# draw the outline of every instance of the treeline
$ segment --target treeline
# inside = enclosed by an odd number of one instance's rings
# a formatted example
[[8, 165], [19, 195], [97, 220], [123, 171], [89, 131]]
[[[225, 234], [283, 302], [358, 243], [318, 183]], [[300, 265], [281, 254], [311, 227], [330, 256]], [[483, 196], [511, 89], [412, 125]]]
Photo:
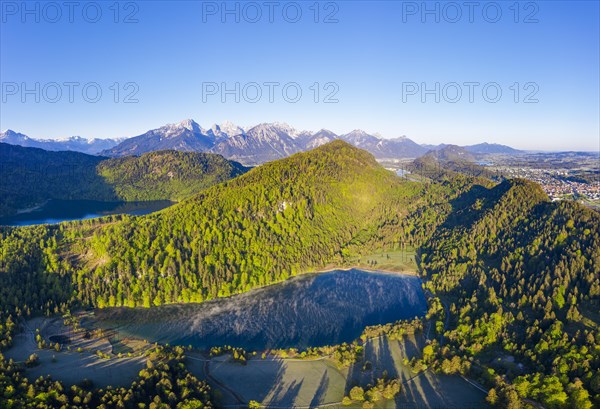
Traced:
[[378, 378], [374, 385], [368, 385], [366, 390], [360, 386], [356, 386], [349, 390], [349, 394], [343, 398], [342, 405], [347, 406], [360, 403], [363, 409], [371, 409], [375, 408], [376, 402], [386, 399], [392, 400], [400, 393], [401, 387], [401, 379], [396, 379]]

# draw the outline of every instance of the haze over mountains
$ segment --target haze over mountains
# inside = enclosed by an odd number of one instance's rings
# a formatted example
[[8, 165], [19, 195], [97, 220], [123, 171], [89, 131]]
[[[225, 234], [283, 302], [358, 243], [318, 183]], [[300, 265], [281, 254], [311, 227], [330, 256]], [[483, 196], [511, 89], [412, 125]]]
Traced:
[[124, 139], [87, 139], [80, 136], [74, 136], [63, 139], [34, 139], [24, 134], [9, 130], [0, 133], [0, 142], [27, 147], [39, 148], [50, 151], [73, 151], [91, 154], [96, 154], [103, 150], [108, 149], [116, 145]]
[[[263, 123], [245, 129], [229, 122], [207, 128], [202, 127], [191, 118], [181, 122], [164, 126], [130, 138], [88, 140], [81, 137], [74, 137], [64, 140], [40, 140], [9, 130], [0, 134], [0, 142], [29, 147], [36, 147], [53, 151], [68, 150], [113, 157], [143, 154], [149, 152], [169, 149], [190, 152], [207, 152], [220, 154], [229, 159], [234, 160], [246, 165], [254, 165], [282, 158], [298, 152], [310, 150], [337, 139], [343, 140], [371, 153], [379, 160], [390, 159], [417, 158], [431, 150], [441, 149], [449, 145], [421, 145], [404, 136], [387, 140], [359, 129], [340, 135], [323, 128], [317, 132], [299, 131], [284, 123]], [[494, 154], [517, 154], [523, 152], [504, 145], [483, 143], [464, 147], [468, 152], [479, 155]]]

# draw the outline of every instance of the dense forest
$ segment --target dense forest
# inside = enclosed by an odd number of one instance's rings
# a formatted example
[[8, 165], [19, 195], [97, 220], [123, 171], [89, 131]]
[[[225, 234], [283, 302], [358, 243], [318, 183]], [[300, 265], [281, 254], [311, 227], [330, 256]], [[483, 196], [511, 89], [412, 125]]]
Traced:
[[102, 176], [106, 183], [112, 186], [117, 197], [123, 200], [130, 201], [159, 200], [169, 199], [178, 201], [193, 195], [206, 188], [230, 179], [246, 172], [247, 168], [236, 162], [227, 160], [220, 155], [195, 152], [163, 151], [146, 153], [138, 157], [132, 156], [104, 160], [97, 165], [97, 173]]
[[28, 148], [0, 143], [0, 217], [13, 214], [20, 210], [39, 205], [51, 199], [115, 201], [178, 200], [188, 197], [205, 188], [232, 178], [248, 170], [237, 162], [229, 161], [219, 155], [203, 153], [168, 151], [153, 152], [137, 157], [128, 157], [113, 159], [67, 151], [53, 152], [35, 148]]
[[[316, 149], [257, 167], [238, 177], [213, 186], [157, 214], [140, 217], [123, 216], [25, 228], [0, 228], [0, 343], [8, 347], [19, 316], [51, 314], [78, 307], [137, 306], [149, 307], [174, 302], [198, 302], [245, 291], [330, 265], [339, 265], [357, 255], [411, 245], [418, 249], [420, 270], [429, 291], [441, 299], [438, 314], [449, 314], [449, 327], [440, 326], [441, 340], [427, 347], [425, 364], [443, 366], [446, 373], [461, 371], [483, 380], [491, 388], [489, 402], [504, 407], [519, 407], [521, 399], [530, 399], [551, 408], [589, 408], [600, 399], [600, 340], [598, 311], [600, 296], [600, 214], [574, 203], [552, 203], [535, 183], [510, 179], [497, 184], [481, 175], [470, 175], [438, 166], [435, 177], [426, 182], [407, 181], [382, 168], [371, 155], [338, 140]], [[103, 170], [105, 177], [115, 181], [129, 181], [147, 177], [136, 166], [162, 166], [160, 159], [144, 156], [113, 163], [114, 172]], [[9, 376], [10, 365], [4, 361], [1, 378]], [[508, 355], [516, 362], [511, 366], [501, 364]]]
[[36, 148], [26, 148], [18, 146], [0, 143], [0, 217], [13, 214], [20, 210], [36, 206], [50, 199], [69, 199], [112, 200], [117, 199], [108, 185], [96, 174], [95, 168], [104, 158], [75, 152], [51, 152]]
[[591, 408], [593, 395], [597, 404], [600, 391], [600, 337], [597, 314], [600, 309], [600, 214], [573, 202], [551, 203], [538, 185], [521, 179], [504, 182], [490, 190], [477, 195], [466, 194], [457, 204], [457, 209], [422, 248], [422, 272], [428, 280], [427, 288], [450, 302], [450, 329], [446, 334], [447, 343], [439, 352], [440, 356], [456, 355], [480, 365], [509, 356], [516, 358], [517, 365], [498, 365], [488, 374], [507, 397], [514, 388], [520, 397], [533, 399], [550, 408], [559, 407]]

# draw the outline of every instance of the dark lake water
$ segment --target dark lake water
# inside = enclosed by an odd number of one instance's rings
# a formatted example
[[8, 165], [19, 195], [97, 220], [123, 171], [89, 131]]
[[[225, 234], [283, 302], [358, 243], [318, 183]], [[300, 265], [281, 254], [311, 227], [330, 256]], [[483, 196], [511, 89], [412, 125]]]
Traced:
[[197, 304], [175, 304], [147, 309], [141, 308], [109, 308], [96, 311], [95, 324], [106, 329], [116, 329], [121, 336], [130, 336], [172, 345], [191, 345], [198, 348], [209, 348], [213, 346], [232, 345], [250, 350], [331, 345], [355, 340], [366, 326], [423, 316], [426, 311], [426, 300], [418, 277], [355, 270], [339, 271], [298, 276], [284, 282], [238, 295]]
[[142, 215], [154, 212], [170, 206], [174, 202], [166, 201], [122, 202], [107, 202], [84, 200], [51, 200], [42, 206], [30, 212], [20, 214], [8, 217], [0, 218], [0, 225], [21, 226], [40, 224], [51, 224], [65, 221], [89, 219], [114, 214], [121, 214]]

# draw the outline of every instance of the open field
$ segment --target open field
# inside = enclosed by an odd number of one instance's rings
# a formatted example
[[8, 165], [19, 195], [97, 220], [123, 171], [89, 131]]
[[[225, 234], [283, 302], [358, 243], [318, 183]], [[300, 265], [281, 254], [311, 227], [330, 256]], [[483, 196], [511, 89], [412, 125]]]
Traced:
[[[30, 379], [35, 379], [41, 376], [51, 375], [54, 379], [59, 380], [68, 385], [78, 384], [85, 379], [91, 380], [96, 387], [117, 386], [124, 386], [130, 384], [137, 376], [140, 370], [145, 367], [146, 358], [138, 354], [130, 357], [125, 356], [120, 358], [113, 353], [113, 346], [108, 337], [86, 339], [85, 331], [75, 332], [62, 324], [62, 318], [45, 319], [41, 318], [35, 318], [25, 323], [25, 331], [15, 335], [13, 342], [13, 347], [3, 352], [6, 358], [12, 359], [18, 362], [24, 362], [32, 354], [38, 355], [40, 364], [32, 368], [26, 368], [25, 375]], [[39, 349], [35, 339], [36, 334], [35, 329], [40, 329], [40, 335], [48, 342], [54, 336], [70, 334], [70, 342], [62, 346], [60, 351], [50, 348]], [[104, 356], [109, 358], [100, 358], [97, 354], [99, 350]]]
[[269, 408], [304, 408], [324, 406], [331, 407], [342, 407], [340, 402], [354, 385], [366, 386], [386, 371], [390, 377], [399, 377], [403, 382], [401, 393], [395, 401], [380, 401], [377, 407], [384, 408], [461, 408], [466, 409], [486, 407], [485, 394], [459, 376], [445, 376], [426, 372], [419, 374], [414, 373], [402, 363], [403, 359], [417, 356], [424, 342], [423, 338], [410, 336], [401, 341], [389, 341], [385, 337], [369, 340], [365, 346], [365, 360], [372, 363], [374, 369], [362, 372], [363, 361], [351, 368], [338, 368], [330, 359], [297, 360], [293, 359], [255, 358], [248, 361], [247, 365], [242, 365], [231, 360], [230, 356], [224, 356], [204, 362], [204, 358], [192, 355], [188, 357], [195, 362], [187, 367], [198, 377], [206, 377], [217, 394], [219, 404], [228, 407], [242, 407], [242, 402], [254, 400]]
[[[252, 358], [244, 365], [234, 362], [229, 355], [209, 358], [198, 352], [189, 352], [186, 363], [187, 368], [200, 379], [206, 379], [213, 388], [215, 399], [219, 406], [230, 407], [244, 407], [251, 399], [273, 408], [341, 407], [340, 402], [354, 385], [366, 386], [385, 372], [390, 376], [402, 379], [402, 390], [396, 401], [378, 401], [378, 408], [458, 408], [465, 409], [485, 407], [485, 394], [458, 376], [443, 376], [427, 372], [416, 374], [403, 364], [403, 359], [418, 356], [425, 341], [421, 335], [410, 335], [401, 340], [389, 340], [383, 337], [368, 340], [365, 345], [365, 360], [349, 368], [338, 368], [330, 358], [310, 359]], [[62, 324], [62, 318], [47, 319], [37, 318], [24, 323], [26, 330], [15, 337], [13, 347], [6, 351], [6, 356], [20, 362], [25, 361], [33, 352], [39, 356], [40, 365], [26, 369], [26, 375], [31, 379], [48, 375], [69, 385], [78, 383], [85, 379], [91, 380], [96, 387], [129, 385], [145, 365], [145, 357], [139, 354], [149, 347], [145, 342], [119, 338], [118, 334], [110, 333], [97, 337], [85, 338], [86, 330], [74, 331]], [[58, 335], [70, 336], [71, 341], [58, 352], [53, 349], [38, 349], [35, 339], [36, 327], [45, 340]], [[130, 355], [119, 358], [116, 354], [126, 349], [134, 352]], [[363, 366], [366, 361], [372, 363], [372, 369], [363, 372]], [[101, 351], [107, 358], [99, 358], [95, 351]], [[77, 352], [77, 348], [86, 348], [81, 352]]]
[[281, 407], [304, 406], [316, 406], [320, 404], [340, 401], [344, 394], [347, 374], [347, 369], [340, 371], [328, 360], [315, 360], [299, 361], [284, 359], [252, 359], [244, 366], [230, 361], [228, 357], [221, 357], [210, 361], [209, 368], [210, 377], [209, 382], [216, 389], [220, 390], [222, 398], [220, 403], [224, 405], [236, 405], [251, 400], [255, 400], [266, 405]]
[[401, 272], [405, 274], [412, 274], [416, 275], [417, 267], [415, 261], [415, 249], [408, 247], [404, 249], [374, 253], [360, 256], [350, 261], [351, 264], [359, 268], [374, 269], [385, 271], [390, 271]]

